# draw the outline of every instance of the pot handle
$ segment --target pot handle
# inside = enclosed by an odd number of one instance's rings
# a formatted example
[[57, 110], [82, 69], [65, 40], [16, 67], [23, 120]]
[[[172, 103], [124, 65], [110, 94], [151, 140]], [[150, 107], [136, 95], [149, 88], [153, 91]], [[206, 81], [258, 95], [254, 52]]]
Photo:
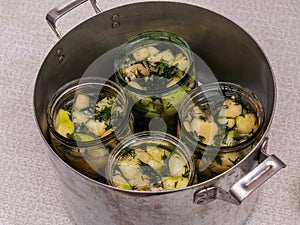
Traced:
[[194, 194], [194, 203], [201, 205], [206, 204], [216, 199], [220, 199], [237, 205], [241, 204], [245, 198], [249, 197], [248, 196], [276, 173], [287, 165], [282, 161], [275, 155], [268, 155], [265, 153], [267, 140], [266, 140], [262, 147], [261, 153], [261, 157], [259, 160], [265, 159], [260, 163], [251, 171], [239, 180], [234, 184], [233, 184], [228, 192], [223, 189], [219, 187], [215, 187], [215, 186], [196, 191]]
[[[46, 18], [47, 21], [49, 25], [59, 39], [63, 36], [61, 34], [58, 30], [56, 24], [57, 20], [64, 16], [64, 15], [88, 0], [67, 0], [51, 10], [47, 13]], [[96, 13], [100, 13], [101, 11], [98, 5], [96, 0], [90, 0], [91, 3]]]
[[255, 168], [238, 181], [231, 187], [229, 191], [230, 195], [234, 197], [237, 200], [238, 204], [239, 204], [254, 191], [270, 178], [276, 173], [287, 165], [276, 156], [274, 155], [270, 155], [261, 163]]

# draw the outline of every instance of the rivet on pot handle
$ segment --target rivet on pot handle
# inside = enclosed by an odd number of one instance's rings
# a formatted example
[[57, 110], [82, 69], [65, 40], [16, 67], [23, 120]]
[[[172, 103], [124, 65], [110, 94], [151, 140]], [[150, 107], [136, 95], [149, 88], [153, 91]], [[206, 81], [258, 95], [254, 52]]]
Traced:
[[196, 191], [194, 195], [194, 203], [200, 205], [206, 204], [216, 199], [220, 199], [237, 205], [241, 204], [244, 199], [248, 197], [248, 196], [276, 173], [283, 168], [286, 167], [286, 164], [280, 160], [277, 156], [273, 155], [267, 155], [265, 151], [267, 143], [267, 138], [261, 149], [261, 152], [263, 155], [264, 160], [260, 163], [251, 171], [239, 180], [232, 186], [228, 192], [219, 187], [210, 187], [200, 190]]
[[[56, 24], [57, 20], [70, 11], [77, 7], [83, 3], [87, 1], [88, 0], [70, 0], [63, 2], [63, 3], [49, 11], [47, 15], [46, 14], [46, 19], [49, 25], [59, 39], [62, 37], [56, 26]], [[101, 12], [96, 0], [90, 0], [91, 3], [96, 13], [97, 13]]]

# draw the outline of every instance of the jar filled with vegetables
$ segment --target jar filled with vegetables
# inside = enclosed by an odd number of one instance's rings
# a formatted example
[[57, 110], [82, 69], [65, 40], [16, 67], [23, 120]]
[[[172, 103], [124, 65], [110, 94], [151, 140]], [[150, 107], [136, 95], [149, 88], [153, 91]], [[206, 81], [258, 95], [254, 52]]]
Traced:
[[181, 102], [188, 92], [194, 88], [196, 84], [195, 79], [195, 71], [193, 55], [188, 44], [180, 37], [172, 33], [160, 31], [152, 31], [140, 34], [133, 38], [121, 46], [116, 56], [114, 66], [115, 70], [116, 82], [120, 84], [133, 102], [133, 112], [135, 119], [136, 117], [134, 126], [135, 132], [139, 132], [149, 130], [155, 130], [157, 129], [149, 129], [149, 124], [153, 118], [159, 118], [161, 122], [165, 123], [165, 128], [158, 127], [157, 130], [165, 131], [176, 136], [177, 118], [178, 108]]
[[92, 178], [103, 181], [104, 176], [104, 170], [109, 154], [119, 141], [131, 133], [131, 128], [133, 125], [133, 119], [128, 109], [128, 101], [122, 89], [114, 82], [100, 78], [95, 78], [91, 77], [78, 79], [68, 83], [60, 88], [52, 98], [48, 107], [47, 118], [50, 133], [50, 137], [53, 147], [61, 158], [78, 171]]
[[175, 137], [166, 133], [155, 131], [144, 131], [130, 136], [125, 139], [114, 149], [109, 158], [106, 170], [106, 176], [109, 184], [118, 188], [139, 191], [160, 191], [173, 190], [186, 187], [192, 184], [194, 175], [194, 165], [192, 157], [187, 147], [183, 144]]
[[197, 177], [199, 183], [224, 172], [239, 162], [251, 151], [262, 135], [262, 127], [264, 119], [264, 114], [262, 105], [256, 95], [248, 89], [236, 84], [225, 82], [218, 82], [202, 85], [196, 88], [185, 98], [180, 107], [179, 112], [179, 118], [178, 135], [182, 141], [186, 143], [193, 152], [196, 163]]

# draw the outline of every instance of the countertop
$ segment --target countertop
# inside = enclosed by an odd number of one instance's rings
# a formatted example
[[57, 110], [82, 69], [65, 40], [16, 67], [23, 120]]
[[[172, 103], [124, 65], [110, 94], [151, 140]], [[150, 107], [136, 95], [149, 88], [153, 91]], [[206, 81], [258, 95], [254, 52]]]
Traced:
[[[24, 224], [37, 225], [72, 225], [52, 166], [46, 152], [46, 146], [40, 134], [34, 117], [33, 102], [33, 90], [38, 72], [47, 54], [58, 40], [47, 24], [45, 18], [48, 11], [62, 2], [58, 0], [28, 0], [24, 1], [10, 0], [2, 0], [0, 6], [0, 139], [0, 225]], [[249, 33], [257, 42], [263, 50], [269, 61], [274, 73], [277, 87], [277, 104], [273, 121], [270, 129], [268, 153], [276, 155], [286, 163], [287, 167], [279, 172], [259, 188], [259, 198], [255, 207], [245, 224], [250, 225], [293, 225], [300, 224], [300, 140], [299, 136], [300, 130], [300, 74], [300, 0], [268, 0], [264, 1], [258, 0], [186, 0], [185, 2], [197, 5], [219, 13], [236, 23]], [[59, 22], [59, 26], [64, 34], [82, 21], [93, 15], [93, 11], [88, 2], [77, 8]], [[103, 0], [98, 2], [102, 10], [107, 10], [114, 7], [136, 1], [128, 0]]]

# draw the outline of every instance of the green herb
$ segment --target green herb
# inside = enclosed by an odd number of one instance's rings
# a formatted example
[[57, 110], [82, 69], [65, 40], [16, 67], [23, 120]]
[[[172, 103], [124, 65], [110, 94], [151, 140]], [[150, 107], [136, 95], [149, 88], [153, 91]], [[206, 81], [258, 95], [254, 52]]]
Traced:
[[207, 119], [207, 118], [201, 115], [199, 118], [199, 119], [204, 121], [205, 123]]
[[216, 155], [215, 159], [214, 160], [218, 163], [216, 164], [222, 165], [222, 159], [220, 155]]
[[143, 77], [144, 76], [140, 69], [137, 69], [137, 73], [138, 77]]
[[[226, 125], [226, 129], [224, 135], [224, 137], [222, 141], [222, 144], [229, 145], [227, 143], [227, 139], [230, 131], [236, 132], [235, 131], [235, 129], [229, 128], [227, 127], [227, 123]], [[233, 138], [234, 141], [236, 141], [236, 134]], [[231, 145], [233, 145], [232, 143]]]
[[189, 176], [190, 170], [189, 170], [187, 165], [183, 166], [185, 167], [185, 171], [183, 175], [182, 173], [182, 177], [188, 178]]
[[143, 172], [144, 173], [150, 177], [150, 181], [152, 182], [156, 182], [160, 180], [161, 178], [159, 174], [149, 165], [148, 164], [143, 162], [140, 160], [139, 159], [139, 164]]
[[71, 139], [72, 140], [76, 140], [74, 133], [69, 134], [71, 133], [67, 133], [67, 138]]
[[198, 159], [202, 159], [203, 156], [203, 152], [197, 148], [194, 150], [194, 156]]
[[[165, 62], [149, 62], [145, 61], [141, 64], [147, 69], [149, 73], [149, 75], [142, 74], [140, 70], [138, 69], [136, 73], [136, 77], [139, 78], [144, 78], [142, 79], [136, 79], [136, 82], [143, 87], [145, 87], [149, 90], [158, 90], [166, 87], [167, 83], [177, 74], [178, 70], [178, 68], [169, 64]], [[122, 71], [120, 72], [125, 75], [122, 76], [126, 76], [126, 72]]]
[[205, 137], [201, 136], [202, 135], [198, 135], [198, 141], [202, 143], [205, 141]]
[[172, 105], [168, 100], [166, 104], [165, 102], [165, 108], [167, 109], [171, 107]]
[[107, 145], [106, 147], [110, 153], [114, 148], [114, 147], [110, 145]]
[[166, 152], [164, 150], [164, 155], [161, 156], [162, 161], [163, 160], [166, 160], [167, 158]]
[[178, 181], [175, 181], [174, 183], [174, 187], [175, 189], [178, 183]]
[[161, 63], [157, 65], [155, 69], [156, 74], [160, 76], [161, 75], [164, 73], [164, 68], [165, 66]]
[[104, 121], [108, 121], [110, 119], [111, 115], [111, 107], [105, 106], [104, 109], [103, 108], [100, 112], [96, 113], [94, 118], [96, 119], [94, 120], [99, 120], [100, 122]]
[[155, 65], [155, 67], [153, 69], [154, 72], [153, 75], [158, 76], [162, 76], [167, 79], [170, 79], [174, 77], [175, 76], [178, 69], [176, 66], [172, 66], [164, 62], [157, 62]]
[[112, 128], [112, 125], [107, 123], [105, 123], [106, 127], [105, 128], [106, 131]]
[[228, 159], [233, 165], [237, 164], [240, 160], [240, 157], [237, 157], [234, 161], [229, 158]]
[[123, 151], [121, 155], [121, 157], [126, 157], [124, 156], [129, 155], [133, 158], [135, 158], [136, 154], [135, 149], [133, 149], [126, 147]]
[[241, 95], [238, 93], [236, 97], [235, 95], [234, 101], [238, 104], [242, 105], [243, 110], [247, 110], [245, 111], [250, 112], [252, 111], [249, 107], [242, 99]]

